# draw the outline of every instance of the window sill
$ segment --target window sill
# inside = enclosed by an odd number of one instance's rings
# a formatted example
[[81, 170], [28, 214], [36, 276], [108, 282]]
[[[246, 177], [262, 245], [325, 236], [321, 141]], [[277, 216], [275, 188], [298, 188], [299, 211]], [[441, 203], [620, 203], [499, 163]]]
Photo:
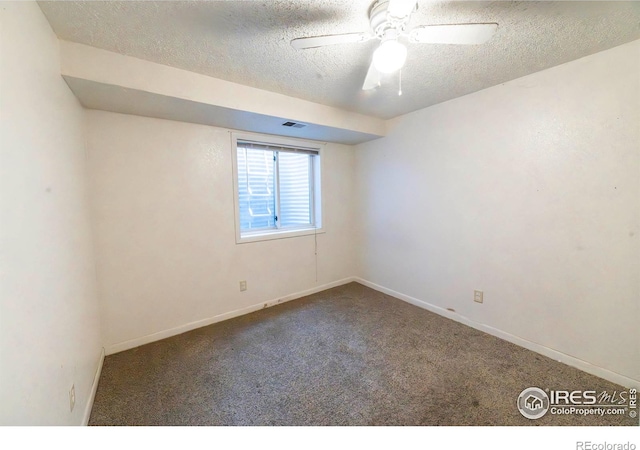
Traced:
[[324, 234], [325, 232], [323, 228], [307, 228], [303, 229], [287, 230], [249, 233], [236, 237], [236, 244], [242, 244], [246, 243], [289, 238], [319, 234]]

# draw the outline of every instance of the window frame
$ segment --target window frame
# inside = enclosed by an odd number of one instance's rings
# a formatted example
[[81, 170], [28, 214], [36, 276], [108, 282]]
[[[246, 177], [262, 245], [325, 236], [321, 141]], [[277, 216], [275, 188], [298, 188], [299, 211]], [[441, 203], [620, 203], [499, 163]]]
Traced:
[[[324, 203], [322, 192], [322, 172], [324, 143], [307, 141], [270, 135], [231, 132], [233, 193], [234, 197], [234, 208], [235, 238], [236, 244], [297, 237], [324, 233], [323, 220]], [[311, 216], [314, 223], [308, 227], [294, 227], [261, 229], [253, 232], [242, 232], [240, 228], [241, 223], [240, 217], [238, 169], [238, 141], [247, 141], [265, 145], [269, 145], [296, 148], [303, 150], [311, 150], [317, 152], [312, 164], [313, 168], [311, 192]], [[276, 179], [277, 190], [274, 194], [276, 203], [280, 202], [280, 195], [279, 188], [280, 180]], [[278, 163], [274, 170], [278, 178]]]

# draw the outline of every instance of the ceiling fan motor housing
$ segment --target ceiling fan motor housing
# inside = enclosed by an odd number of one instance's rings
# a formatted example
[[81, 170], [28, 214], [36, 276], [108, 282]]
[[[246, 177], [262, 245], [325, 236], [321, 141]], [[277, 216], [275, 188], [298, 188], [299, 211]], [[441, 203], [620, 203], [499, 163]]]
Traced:
[[409, 14], [404, 17], [395, 17], [388, 14], [389, 0], [379, 0], [373, 4], [369, 13], [370, 23], [371, 28], [377, 38], [382, 39], [388, 34], [387, 31], [391, 29], [395, 31], [394, 35], [396, 36], [403, 32], [408, 22], [410, 15]]
[[394, 72], [400, 69], [406, 61], [407, 48], [400, 40], [405, 40], [411, 43], [473, 45], [485, 43], [497, 31], [498, 23], [433, 24], [413, 26], [408, 30], [412, 15], [418, 8], [418, 0], [376, 0], [369, 10], [369, 19], [370, 27], [369, 31], [298, 38], [291, 41], [291, 45], [296, 49], [309, 49], [337, 44], [366, 42], [372, 39], [379, 39], [380, 43], [374, 52], [363, 86], [363, 90], [370, 90], [380, 85], [380, 75]]

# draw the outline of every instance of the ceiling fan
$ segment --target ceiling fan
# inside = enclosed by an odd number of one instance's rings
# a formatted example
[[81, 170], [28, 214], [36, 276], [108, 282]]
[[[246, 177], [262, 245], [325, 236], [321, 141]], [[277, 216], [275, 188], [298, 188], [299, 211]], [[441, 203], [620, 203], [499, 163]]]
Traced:
[[400, 42], [401, 37], [411, 43], [450, 44], [472, 45], [484, 43], [490, 39], [497, 30], [498, 23], [474, 23], [458, 24], [424, 25], [407, 29], [411, 14], [417, 10], [417, 0], [377, 0], [370, 9], [369, 16], [371, 29], [364, 32], [298, 38], [291, 41], [291, 45], [296, 49], [307, 49], [337, 44], [365, 42], [374, 39], [379, 39], [381, 43], [374, 52], [362, 89], [369, 90], [379, 86], [381, 75], [395, 72], [404, 65], [407, 55], [407, 47]]

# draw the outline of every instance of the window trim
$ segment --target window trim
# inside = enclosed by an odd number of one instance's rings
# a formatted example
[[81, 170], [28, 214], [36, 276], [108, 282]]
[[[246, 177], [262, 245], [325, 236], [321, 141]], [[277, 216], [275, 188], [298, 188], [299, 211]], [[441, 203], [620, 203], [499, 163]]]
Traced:
[[[314, 142], [282, 137], [280, 136], [231, 132], [232, 177], [233, 181], [235, 238], [236, 244], [297, 237], [324, 233], [324, 198], [322, 190], [323, 159], [322, 155], [325, 143]], [[318, 158], [313, 161], [313, 187], [312, 192], [313, 202], [312, 217], [316, 226], [303, 228], [265, 229], [242, 233], [240, 227], [240, 214], [237, 155], [238, 141], [251, 141], [265, 145], [270, 145], [312, 150], [317, 153]], [[279, 197], [279, 192], [276, 192], [276, 197]]]

